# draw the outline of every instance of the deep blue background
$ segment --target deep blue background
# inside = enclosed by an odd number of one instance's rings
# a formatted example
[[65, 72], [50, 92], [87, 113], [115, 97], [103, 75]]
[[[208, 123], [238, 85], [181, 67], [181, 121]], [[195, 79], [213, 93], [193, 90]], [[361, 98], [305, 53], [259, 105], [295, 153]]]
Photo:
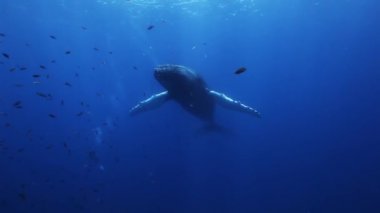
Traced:
[[[230, 1], [224, 4], [217, 1], [201, 1], [189, 4], [178, 4], [185, 1], [163, 1], [159, 4], [152, 1], [136, 1], [53, 0], [49, 1], [1, 0], [0, 5], [0, 30], [5, 36], [0, 38], [0, 52], [9, 54], [10, 58], [0, 57], [0, 212], [276, 212], [380, 212], [380, 32], [378, 20], [380, 5], [377, 0], [306, 1], [302, 0], [272, 1]], [[128, 116], [128, 110], [139, 101], [163, 89], [152, 77], [153, 66], [165, 63], [181, 64], [192, 68], [201, 74], [212, 89], [225, 93], [258, 109], [264, 116], [260, 119], [218, 108], [216, 113], [218, 122], [230, 130], [229, 134], [199, 134], [202, 123], [171, 102], [161, 108], [132, 118]], [[248, 67], [248, 72], [234, 76], [233, 71], [241, 66]], [[36, 92], [50, 93], [53, 97], [50, 101], [38, 96]], [[21, 100], [22, 109], [17, 109], [12, 105]], [[32, 74], [42, 74], [40, 79], [34, 80]], [[149, 25], [154, 25], [153, 30], [146, 30]], [[45, 70], [39, 68], [40, 64], [46, 66]], [[48, 117], [51, 112], [56, 118]]]

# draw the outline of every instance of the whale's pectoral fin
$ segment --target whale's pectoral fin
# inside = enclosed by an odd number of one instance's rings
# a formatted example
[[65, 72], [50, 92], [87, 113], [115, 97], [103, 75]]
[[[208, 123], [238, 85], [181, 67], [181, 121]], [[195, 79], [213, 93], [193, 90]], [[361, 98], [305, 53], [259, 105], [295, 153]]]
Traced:
[[225, 95], [225, 94], [210, 90], [209, 92], [214, 98], [219, 105], [229, 109], [246, 113], [253, 115], [259, 118], [261, 117], [261, 114], [255, 109], [249, 106], [243, 104], [239, 101], [234, 100], [231, 98]]
[[134, 115], [138, 114], [142, 112], [148, 111], [159, 107], [168, 100], [169, 100], [169, 95], [167, 91], [166, 91], [164, 92], [163, 92], [153, 95], [147, 99], [142, 101], [132, 108], [129, 112], [130, 115]]

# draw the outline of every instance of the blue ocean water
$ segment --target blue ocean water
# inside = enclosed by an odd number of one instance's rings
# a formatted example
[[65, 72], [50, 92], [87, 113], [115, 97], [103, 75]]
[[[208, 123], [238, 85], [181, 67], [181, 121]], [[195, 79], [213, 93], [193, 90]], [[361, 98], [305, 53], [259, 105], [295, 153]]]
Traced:
[[[338, 1], [316, 0], [291, 0], [285, 1], [239, 0], [222, 1], [212, 0], [51, 0], [47, 1], [1, 0], [0, 8], [0, 212], [206, 212], [264, 212], [298, 212], [302, 213], [329, 212], [380, 212], [380, 26], [378, 22], [380, 3], [374, 0], [342, 0]], [[262, 119], [217, 107], [215, 114], [216, 120], [227, 132], [199, 133], [204, 123], [171, 101], [157, 109], [132, 117], [128, 113], [132, 106], [163, 89], [153, 76], [153, 68], [160, 64], [180, 64], [191, 68], [202, 75], [209, 87], [255, 108], [262, 114]], [[246, 67], [247, 71], [239, 75], [233, 74], [238, 67]]]

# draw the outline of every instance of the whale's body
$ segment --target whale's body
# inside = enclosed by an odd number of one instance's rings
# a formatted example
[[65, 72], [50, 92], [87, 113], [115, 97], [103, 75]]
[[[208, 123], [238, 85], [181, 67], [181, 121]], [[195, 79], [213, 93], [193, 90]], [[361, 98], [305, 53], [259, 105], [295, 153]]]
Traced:
[[159, 83], [166, 89], [166, 91], [156, 94], [138, 104], [129, 111], [132, 115], [155, 108], [169, 100], [173, 100], [179, 103], [182, 107], [193, 115], [207, 122], [213, 123], [214, 119], [214, 113], [216, 104], [235, 110], [248, 113], [260, 118], [260, 115], [258, 111], [250, 107], [232, 99], [221, 93], [208, 89], [206, 84], [199, 74], [184, 66], [178, 65], [167, 64], [157, 66], [154, 70], [154, 76]]
[[215, 100], [210, 94], [203, 79], [196, 73], [190, 69], [186, 67], [177, 65], [162, 65], [155, 68], [154, 75], [157, 80], [168, 92], [169, 98], [177, 102], [186, 110], [195, 116], [204, 120], [208, 121], [212, 121], [214, 117], [215, 105]]

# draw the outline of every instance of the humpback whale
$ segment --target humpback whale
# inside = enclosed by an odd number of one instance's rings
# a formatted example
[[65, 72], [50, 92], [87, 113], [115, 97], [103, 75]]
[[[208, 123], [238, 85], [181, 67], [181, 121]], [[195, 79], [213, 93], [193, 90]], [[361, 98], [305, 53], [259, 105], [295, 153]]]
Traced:
[[134, 115], [160, 107], [161, 105], [170, 100], [174, 100], [187, 111], [193, 115], [210, 124], [214, 124], [214, 116], [215, 106], [218, 105], [233, 110], [249, 114], [259, 118], [261, 117], [260, 113], [255, 109], [229, 97], [222, 93], [209, 89], [201, 76], [189, 68], [181, 65], [166, 64], [164, 65], [160, 65], [154, 68], [154, 78], [167, 90], [153, 95], [147, 99], [140, 102], [129, 111], [130, 115]]

